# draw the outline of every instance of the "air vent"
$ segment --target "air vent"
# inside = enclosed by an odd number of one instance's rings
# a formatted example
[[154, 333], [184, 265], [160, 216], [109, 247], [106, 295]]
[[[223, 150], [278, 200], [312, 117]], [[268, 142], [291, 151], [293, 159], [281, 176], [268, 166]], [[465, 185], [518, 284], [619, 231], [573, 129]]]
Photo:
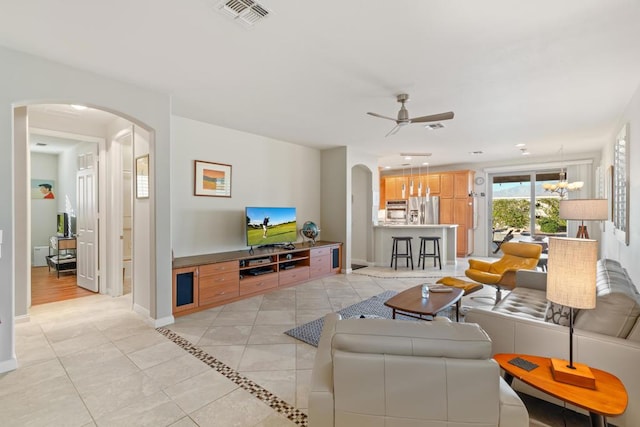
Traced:
[[401, 153], [400, 155], [403, 157], [428, 157], [432, 155], [432, 153], [428, 152], [423, 152], [421, 153], [416, 152], [412, 153]]
[[265, 5], [251, 0], [227, 0], [219, 3], [218, 8], [221, 12], [233, 18], [238, 22], [246, 26], [252, 26], [268, 16], [271, 12]]
[[39, 146], [43, 146], [41, 147], [46, 146], [48, 145], [48, 144], [40, 142], [38, 142], [34, 145]]
[[445, 127], [442, 123], [432, 123], [434, 124], [429, 124], [425, 125], [425, 128], [432, 130], [441, 129]]

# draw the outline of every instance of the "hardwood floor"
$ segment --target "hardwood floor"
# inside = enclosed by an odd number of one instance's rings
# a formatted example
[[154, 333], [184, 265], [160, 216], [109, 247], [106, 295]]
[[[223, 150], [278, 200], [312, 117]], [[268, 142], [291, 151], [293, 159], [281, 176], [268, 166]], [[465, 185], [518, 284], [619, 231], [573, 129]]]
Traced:
[[71, 273], [65, 273], [61, 272], [59, 279], [55, 271], [48, 272], [48, 267], [32, 267], [31, 272], [31, 293], [32, 305], [36, 305], [94, 295], [94, 293], [76, 285], [76, 275]]

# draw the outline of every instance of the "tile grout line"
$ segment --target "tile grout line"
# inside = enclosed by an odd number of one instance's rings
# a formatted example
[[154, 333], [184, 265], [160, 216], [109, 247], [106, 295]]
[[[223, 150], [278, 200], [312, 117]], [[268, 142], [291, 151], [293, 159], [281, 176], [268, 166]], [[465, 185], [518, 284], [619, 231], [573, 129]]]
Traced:
[[297, 425], [304, 427], [308, 426], [308, 418], [306, 414], [292, 405], [286, 402], [255, 382], [245, 377], [235, 370], [218, 360], [179, 335], [166, 328], [161, 327], [155, 329], [161, 334], [171, 341], [233, 382], [269, 406], [276, 411], [282, 414]]

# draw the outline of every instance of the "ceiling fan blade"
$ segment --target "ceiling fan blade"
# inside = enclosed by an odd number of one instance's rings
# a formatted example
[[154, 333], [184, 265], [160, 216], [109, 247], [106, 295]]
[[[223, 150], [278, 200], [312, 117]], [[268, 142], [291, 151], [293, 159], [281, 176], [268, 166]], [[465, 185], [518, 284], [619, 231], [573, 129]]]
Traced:
[[401, 126], [400, 125], [396, 125], [390, 132], [385, 135], [385, 137], [387, 137], [391, 135], [393, 135], [398, 132]]
[[376, 117], [391, 120], [395, 122], [396, 120], [397, 119], [381, 115], [376, 113], [369, 112], [366, 114]]
[[413, 123], [420, 123], [447, 120], [453, 119], [455, 113], [451, 112], [445, 112], [447, 113], [443, 113], [426, 116], [419, 117], [410, 119], [412, 124]]

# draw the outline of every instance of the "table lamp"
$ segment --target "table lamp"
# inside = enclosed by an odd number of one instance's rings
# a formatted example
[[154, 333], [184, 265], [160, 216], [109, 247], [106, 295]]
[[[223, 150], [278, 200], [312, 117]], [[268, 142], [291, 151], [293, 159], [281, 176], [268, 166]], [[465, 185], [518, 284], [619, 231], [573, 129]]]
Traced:
[[572, 199], [570, 200], [560, 200], [559, 209], [559, 217], [566, 220], [580, 220], [581, 224], [578, 229], [577, 236], [575, 237], [589, 239], [587, 228], [584, 224], [584, 221], [593, 220], [597, 221], [608, 220], [608, 199]]
[[547, 286], [546, 296], [549, 301], [568, 307], [570, 311], [569, 338], [570, 342], [569, 351], [569, 361], [551, 358], [551, 368], [555, 380], [561, 382], [589, 388], [595, 388], [595, 379], [588, 366], [573, 362], [573, 331], [574, 309], [595, 309], [596, 296], [597, 241], [579, 238], [549, 238], [549, 244]]

